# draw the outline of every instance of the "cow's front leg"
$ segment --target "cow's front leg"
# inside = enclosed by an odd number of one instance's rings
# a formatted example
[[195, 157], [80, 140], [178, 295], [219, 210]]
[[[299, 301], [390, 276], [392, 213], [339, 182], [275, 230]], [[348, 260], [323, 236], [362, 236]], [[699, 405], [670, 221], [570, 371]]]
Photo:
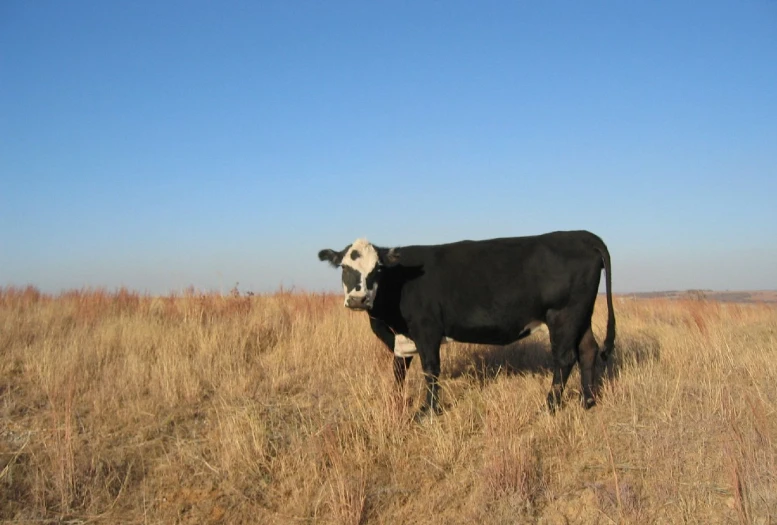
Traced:
[[420, 419], [428, 413], [439, 414], [442, 412], [439, 400], [440, 348], [440, 344], [442, 337], [430, 339], [432, 341], [416, 341], [424, 375], [426, 387], [426, 399], [416, 415], [416, 419]]
[[[387, 324], [371, 316], [370, 321], [370, 325], [373, 332], [385, 345], [393, 354], [396, 341], [396, 337], [394, 333]], [[397, 385], [401, 387], [404, 383], [406, 375], [407, 369], [413, 357], [400, 357], [395, 355], [393, 363], [393, 369], [394, 375]]]
[[397, 386], [401, 388], [403, 386], [406, 376], [406, 374], [412, 360], [412, 356], [408, 357], [403, 357], [395, 356], [393, 362], [393, 367], [394, 375]]
[[375, 334], [386, 346], [388, 350], [394, 353], [393, 366], [393, 371], [398, 391], [401, 395], [404, 384], [408, 368], [410, 366], [413, 356], [404, 356], [396, 355], [395, 346], [401, 336], [395, 335], [388, 325], [381, 321], [375, 318], [370, 318], [370, 324], [372, 329]]
[[439, 399], [439, 366], [435, 369], [424, 370], [426, 386], [426, 399], [419, 411], [419, 415], [424, 415], [429, 412], [439, 415], [442, 411]]

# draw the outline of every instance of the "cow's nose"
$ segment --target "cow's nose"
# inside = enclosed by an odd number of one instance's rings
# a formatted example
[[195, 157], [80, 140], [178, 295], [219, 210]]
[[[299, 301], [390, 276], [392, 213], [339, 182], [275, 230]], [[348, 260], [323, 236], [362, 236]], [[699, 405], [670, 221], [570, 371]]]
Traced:
[[354, 308], [363, 307], [366, 303], [366, 296], [352, 296], [348, 298], [348, 306]]

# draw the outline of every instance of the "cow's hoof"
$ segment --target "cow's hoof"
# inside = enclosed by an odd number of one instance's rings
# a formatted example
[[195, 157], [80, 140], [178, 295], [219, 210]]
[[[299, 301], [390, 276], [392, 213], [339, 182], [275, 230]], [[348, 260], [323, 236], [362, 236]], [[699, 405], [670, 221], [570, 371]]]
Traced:
[[436, 405], [432, 408], [425, 404], [417, 411], [413, 418], [414, 422], [419, 423], [433, 418], [442, 414], [442, 408], [438, 405]]
[[555, 395], [551, 393], [552, 394], [548, 394], [547, 401], [548, 412], [553, 416], [556, 412], [559, 407], [560, 409], [560, 400], [557, 399]]
[[428, 411], [418, 410], [415, 414], [413, 418], [413, 422], [417, 424], [421, 424], [432, 418], [432, 417]]
[[590, 409], [596, 405], [596, 400], [592, 397], [584, 397], [582, 400], [583, 407], [587, 410]]

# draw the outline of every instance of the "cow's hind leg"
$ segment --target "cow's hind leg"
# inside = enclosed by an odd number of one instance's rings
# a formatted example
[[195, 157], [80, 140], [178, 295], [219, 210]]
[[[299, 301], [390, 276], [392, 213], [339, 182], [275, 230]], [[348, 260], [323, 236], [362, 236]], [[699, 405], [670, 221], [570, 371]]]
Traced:
[[579, 362], [581, 375], [582, 397], [582, 403], [587, 410], [595, 405], [595, 395], [594, 391], [595, 383], [595, 368], [596, 358], [599, 352], [599, 347], [589, 324], [582, 337], [579, 346]]
[[549, 330], [553, 360], [553, 381], [547, 400], [549, 411], [554, 412], [560, 405], [563, 392], [567, 381], [576, 362], [580, 363], [583, 386], [583, 398], [587, 408], [593, 405], [593, 377], [595, 360], [598, 348], [590, 330], [590, 322], [582, 322], [585, 312], [581, 313], [580, 309], [566, 309], [550, 312], [547, 317], [547, 323]]
[[575, 356], [573, 351], [567, 350], [560, 357], [554, 351], [554, 370], [553, 379], [550, 391], [547, 397], [548, 410], [552, 413], [561, 405], [561, 399], [566, 383], [575, 363]]
[[553, 360], [553, 380], [547, 399], [548, 408], [552, 414], [560, 405], [562, 396], [565, 386], [576, 360], [577, 341], [575, 341], [574, 333], [568, 329], [567, 318], [567, 312], [561, 311], [550, 312], [547, 319]]

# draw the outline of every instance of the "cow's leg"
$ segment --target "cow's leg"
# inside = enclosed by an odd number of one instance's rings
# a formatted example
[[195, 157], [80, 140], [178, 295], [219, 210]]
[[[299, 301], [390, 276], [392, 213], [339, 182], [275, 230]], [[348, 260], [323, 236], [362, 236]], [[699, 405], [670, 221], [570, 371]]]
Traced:
[[436, 414], [442, 413], [439, 401], [440, 348], [442, 336], [435, 335], [431, 336], [427, 335], [413, 338], [416, 344], [421, 361], [426, 387], [426, 399], [416, 416], [417, 419], [430, 412]]
[[573, 351], [568, 351], [560, 358], [554, 355], [554, 370], [553, 379], [550, 391], [547, 397], [548, 410], [552, 413], [561, 405], [561, 399], [566, 383], [575, 363], [575, 357]]
[[412, 356], [406, 357], [402, 357], [394, 356], [393, 367], [394, 374], [397, 385], [401, 387], [404, 383], [408, 367], [409, 367], [412, 360]]
[[550, 391], [547, 397], [547, 406], [552, 414], [561, 404], [561, 398], [567, 381], [577, 359], [577, 343], [574, 332], [569, 330], [568, 317], [567, 312], [561, 311], [556, 311], [548, 314], [547, 323], [549, 331], [553, 361], [553, 379]]
[[596, 357], [599, 352], [599, 347], [597, 342], [589, 325], [582, 337], [579, 347], [579, 362], [581, 374], [582, 398], [584, 407], [588, 409], [595, 405], [594, 381]]
[[395, 336], [393, 332], [387, 324], [374, 317], [370, 317], [370, 326], [373, 332], [386, 346], [389, 351], [393, 352], [395, 341]]
[[[396, 337], [393, 331], [383, 322], [375, 318], [370, 317], [370, 326], [376, 336], [386, 345], [387, 349], [393, 353]], [[400, 388], [404, 383], [407, 370], [412, 360], [412, 356], [408, 357], [399, 357], [395, 355], [393, 362], [393, 370], [396, 383]]]

